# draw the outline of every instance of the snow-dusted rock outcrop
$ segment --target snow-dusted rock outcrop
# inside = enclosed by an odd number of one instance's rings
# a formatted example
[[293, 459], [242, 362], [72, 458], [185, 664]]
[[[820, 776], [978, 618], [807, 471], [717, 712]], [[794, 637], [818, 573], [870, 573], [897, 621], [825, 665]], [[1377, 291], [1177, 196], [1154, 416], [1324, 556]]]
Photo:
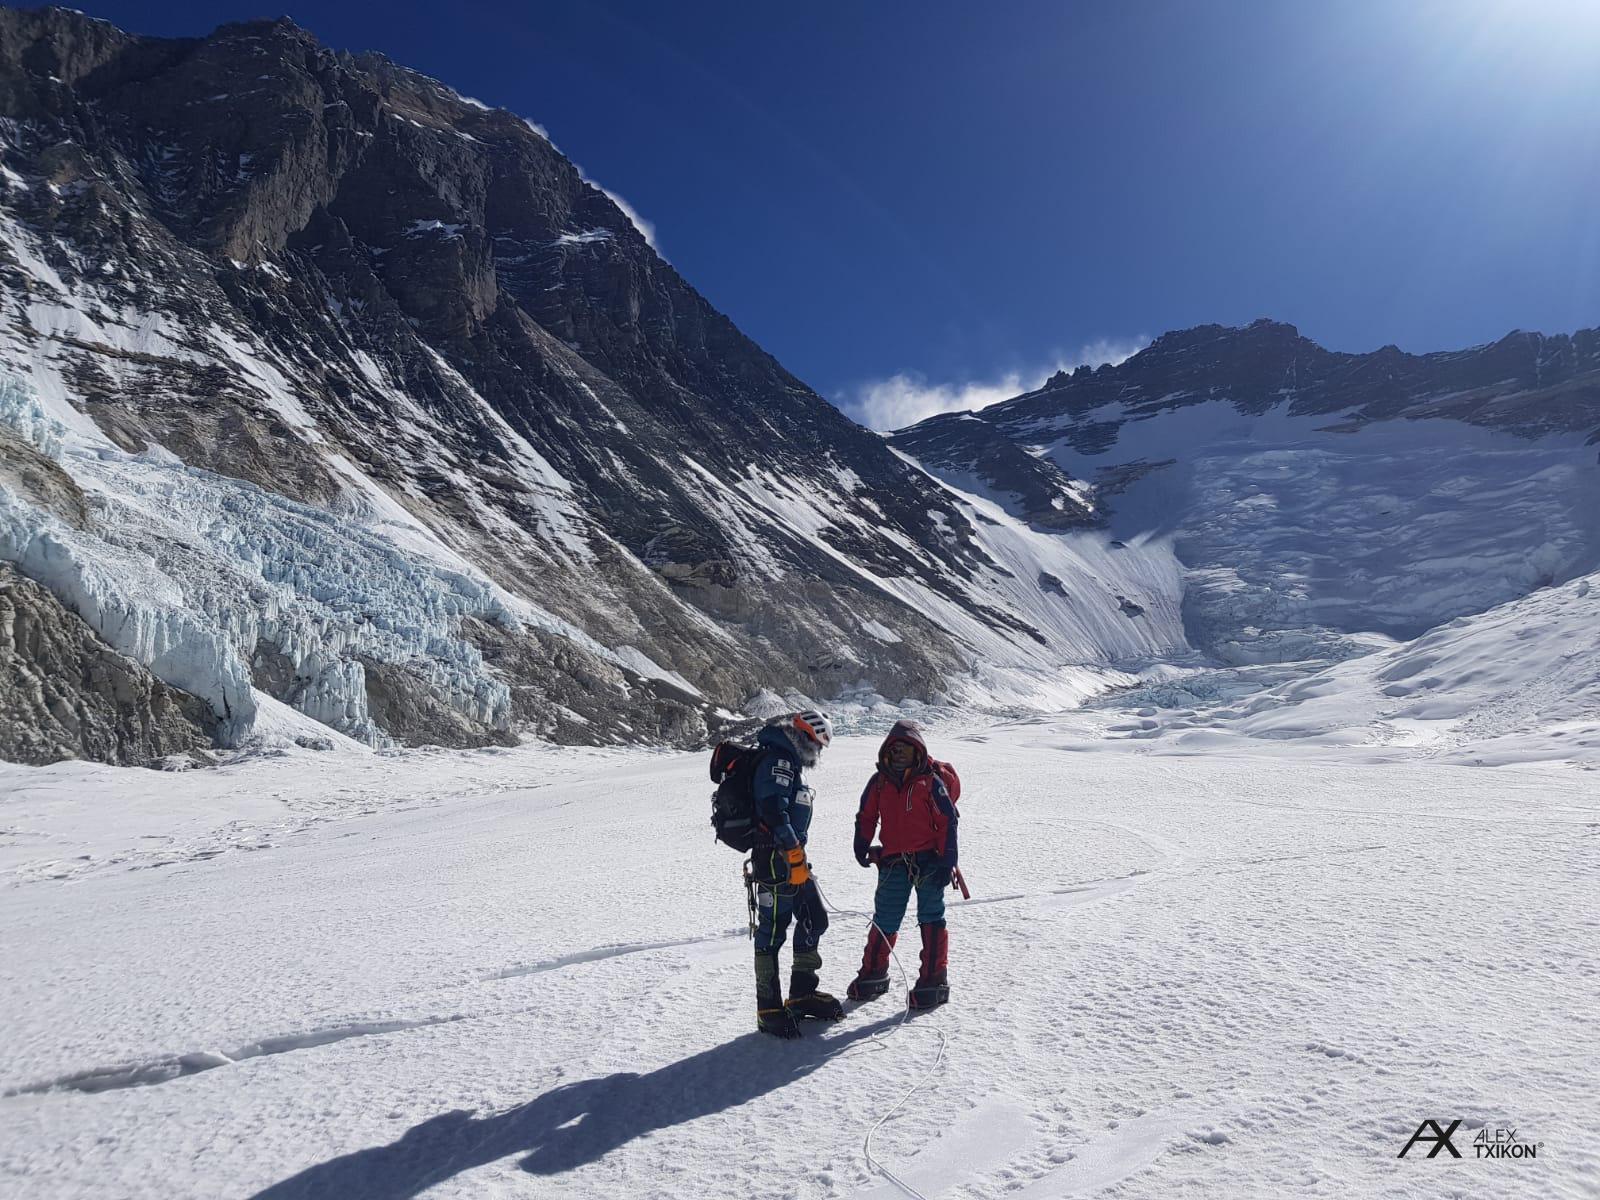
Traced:
[[24, 576], [8, 563], [0, 563], [0, 715], [0, 759], [39, 764], [81, 756], [124, 765], [149, 765], [203, 751], [214, 743], [217, 721], [207, 704], [163, 683], [133, 659], [112, 649], [82, 618], [70, 612], [45, 587]]

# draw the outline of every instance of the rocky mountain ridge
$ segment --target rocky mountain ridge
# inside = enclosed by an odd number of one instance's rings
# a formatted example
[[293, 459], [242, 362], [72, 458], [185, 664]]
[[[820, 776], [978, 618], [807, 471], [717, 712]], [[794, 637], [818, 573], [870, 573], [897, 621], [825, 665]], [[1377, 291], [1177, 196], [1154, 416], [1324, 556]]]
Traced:
[[1142, 586], [1107, 573], [1064, 596], [1014, 585], [1017, 531], [1002, 529], [809, 390], [707, 303], [537, 128], [377, 55], [333, 52], [288, 20], [232, 24], [195, 39], [144, 38], [65, 9], [1, 10], [0, 26], [0, 368], [15, 379], [5, 403], [12, 425], [86, 496], [86, 520], [73, 523], [18, 489], [0, 490], [0, 555], [47, 588], [117, 650], [212, 707], [223, 743], [249, 741], [272, 702], [363, 742], [490, 743], [524, 731], [561, 740], [694, 742], [742, 708], [848, 695], [918, 701], [947, 698], [977, 673], [1075, 671], [1073, 689], [1183, 646], [1174, 595], [1138, 594], [1151, 620], [1129, 621], [1122, 598]]
[[128, 762], [244, 745], [495, 745], [528, 735], [568, 742], [697, 744], [728, 723], [807, 701], [1010, 709], [1068, 706], [1163, 662], [1338, 659], [1592, 570], [1600, 541], [1598, 335], [1525, 335], [1449, 355], [1334, 354], [1272, 321], [1171, 332], [1119, 366], [1058, 374], [1038, 390], [977, 413], [944, 416], [884, 439], [851, 423], [713, 309], [537, 127], [377, 55], [333, 52], [288, 20], [245, 22], [190, 39], [144, 38], [65, 9], [0, 10], [0, 546], [14, 619], [35, 632], [7, 644], [20, 678], [60, 678], [58, 695], [29, 685], [0, 696], [24, 757], [80, 753]]
[[1370, 635], [1409, 639], [1434, 626], [1587, 574], [1600, 563], [1600, 330], [1552, 336], [1516, 332], [1492, 344], [1451, 352], [1410, 356], [1391, 346], [1365, 355], [1327, 351], [1285, 324], [1263, 319], [1241, 329], [1211, 325], [1167, 334], [1122, 363], [1058, 373], [1036, 390], [970, 414], [933, 418], [892, 436], [954, 487], [980, 490], [1027, 511], [1032, 481], [1015, 464], [1033, 462], [1044, 477], [1075, 481], [1105, 529], [1128, 547], [1154, 541], [1183, 566], [1185, 633], [1196, 647], [1227, 662], [1338, 658], [1371, 650]]
[[[1105, 447], [1120, 424], [1221, 397], [1243, 413], [1257, 415], [1279, 407], [1293, 416], [1339, 415], [1347, 429], [1382, 420], [1448, 419], [1531, 437], [1552, 433], [1582, 434], [1600, 444], [1600, 329], [1553, 335], [1514, 331], [1498, 341], [1464, 350], [1415, 355], [1391, 345], [1363, 354], [1329, 351], [1299, 333], [1294, 325], [1263, 318], [1243, 328], [1209, 325], [1168, 333], [1120, 364], [1058, 372], [1037, 389], [983, 411], [980, 420], [1023, 440], [1060, 431], [1079, 452]], [[1115, 417], [1096, 411], [1117, 405]]]

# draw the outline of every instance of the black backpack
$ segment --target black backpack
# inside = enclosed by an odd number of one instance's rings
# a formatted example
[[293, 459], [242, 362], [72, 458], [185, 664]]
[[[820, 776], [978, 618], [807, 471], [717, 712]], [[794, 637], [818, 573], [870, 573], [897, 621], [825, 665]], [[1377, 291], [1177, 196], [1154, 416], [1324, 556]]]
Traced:
[[754, 771], [761, 756], [760, 747], [745, 747], [732, 742], [721, 742], [714, 749], [710, 765], [710, 779], [718, 785], [712, 797], [712, 822], [716, 839], [742, 853], [748, 852], [756, 843], [761, 826], [755, 815], [753, 784]]

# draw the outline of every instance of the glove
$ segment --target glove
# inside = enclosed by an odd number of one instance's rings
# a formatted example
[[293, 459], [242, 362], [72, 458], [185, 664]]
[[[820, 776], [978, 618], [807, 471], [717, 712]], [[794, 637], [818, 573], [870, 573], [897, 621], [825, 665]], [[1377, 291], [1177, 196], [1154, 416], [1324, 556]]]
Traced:
[[868, 839], [858, 836], [854, 842], [854, 855], [859, 865], [864, 868], [872, 866], [874, 860]]
[[942, 889], [951, 886], [953, 882], [953, 872], [955, 864], [946, 857], [940, 857], [927, 864], [923, 872], [924, 876]]
[[800, 885], [806, 883], [810, 878], [809, 866], [806, 862], [804, 848], [798, 845], [784, 852], [789, 865], [788, 884], [793, 885]]

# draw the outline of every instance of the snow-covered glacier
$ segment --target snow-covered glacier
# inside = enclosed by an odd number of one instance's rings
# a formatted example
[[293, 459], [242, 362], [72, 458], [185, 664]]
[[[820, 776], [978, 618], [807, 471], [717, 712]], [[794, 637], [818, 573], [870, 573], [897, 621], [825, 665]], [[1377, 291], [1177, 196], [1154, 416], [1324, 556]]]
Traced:
[[1133, 417], [1113, 407], [1079, 416], [1078, 424], [1100, 422], [1117, 427], [1108, 443], [1085, 451], [1072, 438], [1039, 431], [1048, 452], [1064, 469], [1096, 482], [1110, 512], [1110, 528], [1126, 540], [1164, 538], [1185, 576], [1185, 623], [1193, 642], [1225, 662], [1241, 663], [1336, 657], [1362, 652], [1361, 633], [1409, 639], [1442, 622], [1492, 607], [1600, 566], [1600, 476], [1593, 446], [1566, 432], [1532, 438], [1440, 418], [1342, 424], [1325, 416], [1295, 416], [1282, 409], [1250, 414], [1221, 399]]
[[1158, 740], [1186, 752], [1256, 750], [1275, 743], [1283, 753], [1305, 755], [1332, 747], [1369, 761], [1425, 760], [1474, 766], [1573, 765], [1600, 770], [1600, 577], [1600, 572], [1543, 588], [1480, 613], [1454, 618], [1411, 640], [1390, 643], [1308, 674], [1300, 673], [1233, 700], [1213, 689], [1205, 671], [1128, 694], [1147, 716], [1135, 724], [1113, 724], [1106, 729], [1111, 736]]
[[134, 455], [107, 444], [81, 445], [15, 377], [0, 381], [0, 417], [42, 453], [63, 463], [84, 494], [92, 518], [81, 528], [0, 488], [0, 554], [64, 599], [112, 646], [150, 668], [159, 678], [208, 701], [221, 720], [228, 745], [251, 738], [259, 703], [252, 679], [269, 658], [290, 677], [286, 697], [301, 713], [371, 746], [391, 744], [369, 715], [364, 659], [404, 666], [437, 690], [458, 713], [495, 730], [508, 727], [509, 687], [486, 668], [481, 652], [460, 634], [459, 618], [472, 616], [514, 631], [520, 624], [503, 592], [486, 580], [403, 549], [377, 529], [374, 507], [353, 493], [336, 512], [303, 505], [250, 484], [186, 465], [156, 446]]

